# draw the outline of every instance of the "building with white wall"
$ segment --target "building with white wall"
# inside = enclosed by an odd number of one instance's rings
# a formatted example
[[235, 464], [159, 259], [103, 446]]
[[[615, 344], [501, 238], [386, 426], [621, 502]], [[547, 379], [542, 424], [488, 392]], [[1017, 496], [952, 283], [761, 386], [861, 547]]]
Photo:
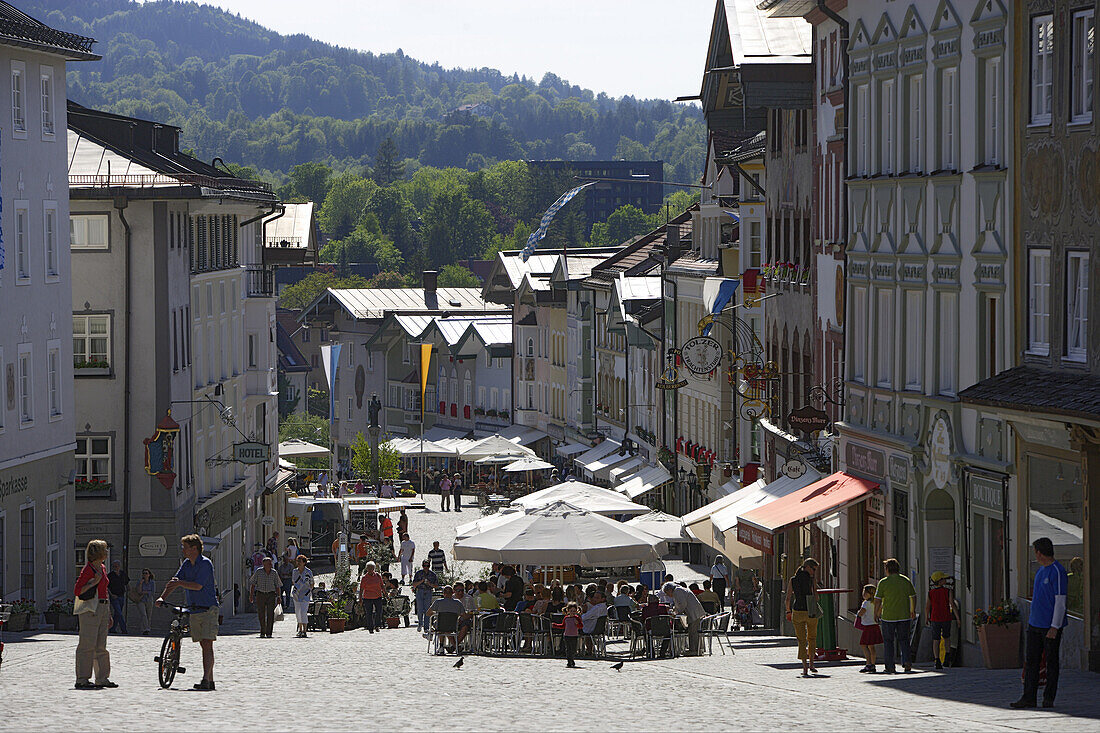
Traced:
[[43, 611], [49, 599], [69, 597], [81, 556], [74, 541], [75, 513], [73, 466], [77, 419], [73, 388], [73, 341], [68, 330], [72, 309], [72, 265], [69, 252], [69, 202], [66, 172], [66, 64], [71, 62], [97, 59], [92, 40], [50, 28], [0, 1], [0, 72], [6, 75], [9, 92], [0, 96], [2, 205], [0, 251], [0, 600], [33, 599]]

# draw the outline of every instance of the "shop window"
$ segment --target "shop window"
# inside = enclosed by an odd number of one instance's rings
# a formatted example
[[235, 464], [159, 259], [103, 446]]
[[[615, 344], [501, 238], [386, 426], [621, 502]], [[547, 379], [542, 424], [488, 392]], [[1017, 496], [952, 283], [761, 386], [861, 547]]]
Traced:
[[1079, 463], [1030, 454], [1027, 459], [1028, 493], [1028, 544], [1029, 570], [1025, 591], [1030, 598], [1032, 587], [1032, 581], [1038, 568], [1029, 544], [1041, 537], [1048, 537], [1053, 543], [1056, 557], [1070, 573], [1067, 610], [1080, 616], [1083, 610], [1083, 594], [1084, 590], [1083, 559], [1084, 494], [1082, 472]]

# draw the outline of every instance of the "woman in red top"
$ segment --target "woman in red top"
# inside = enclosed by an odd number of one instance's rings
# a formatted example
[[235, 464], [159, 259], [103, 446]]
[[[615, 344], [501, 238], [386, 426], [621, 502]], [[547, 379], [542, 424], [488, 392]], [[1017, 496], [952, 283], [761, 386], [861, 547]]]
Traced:
[[[112, 616], [108, 593], [108, 582], [105, 562], [108, 556], [108, 543], [103, 540], [91, 540], [86, 547], [86, 562], [74, 586], [74, 594], [79, 597], [83, 594], [88, 594], [77, 613], [79, 622], [78, 644], [76, 648], [76, 689], [115, 688], [119, 686], [109, 680], [110, 658], [106, 646], [108, 631], [112, 623]], [[94, 671], [95, 683], [90, 680]]]
[[360, 582], [360, 595], [366, 614], [366, 625], [371, 634], [381, 627], [382, 621], [384, 590], [384, 579], [376, 570], [376, 564], [372, 561], [366, 564], [366, 570]]

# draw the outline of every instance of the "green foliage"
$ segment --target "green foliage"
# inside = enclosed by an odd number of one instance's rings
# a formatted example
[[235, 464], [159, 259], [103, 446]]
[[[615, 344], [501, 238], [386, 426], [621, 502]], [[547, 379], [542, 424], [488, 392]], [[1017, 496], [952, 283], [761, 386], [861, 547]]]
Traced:
[[[362, 432], [358, 432], [351, 447], [352, 451], [351, 470], [357, 478], [366, 480], [371, 478], [371, 448], [369, 442]], [[399, 476], [400, 468], [400, 456], [396, 451], [382, 442], [379, 448], [379, 479], [395, 479]]]
[[[690, 180], [697, 176], [704, 159], [705, 130], [699, 108], [658, 100], [616, 99], [571, 85], [551, 73], [537, 80], [488, 69], [447, 69], [419, 62], [399, 52], [379, 55], [340, 48], [299, 35], [283, 36], [218, 8], [187, 2], [135, 2], [131, 0], [22, 0], [18, 8], [58, 28], [98, 38], [102, 61], [72, 65], [68, 77], [70, 98], [90, 106], [180, 125], [186, 142], [206, 161], [217, 155], [265, 171], [282, 172], [313, 160], [340, 170], [374, 164], [380, 182], [387, 181], [397, 168], [377, 172], [380, 145], [392, 138], [398, 155], [424, 166], [484, 168], [508, 159], [613, 159], [627, 138], [631, 156], [665, 160], [668, 179]], [[461, 105], [481, 102], [485, 105], [478, 115], [456, 112]], [[319, 202], [322, 197], [297, 187], [298, 194]]]
[[595, 246], [605, 246], [622, 244], [634, 237], [650, 232], [664, 220], [663, 212], [653, 215], [647, 215], [640, 209], [628, 203], [617, 209], [609, 215], [606, 221], [592, 224], [591, 243]]
[[363, 277], [356, 275], [341, 277], [335, 273], [326, 271], [315, 271], [297, 283], [286, 287], [279, 296], [279, 307], [291, 309], [301, 309], [307, 306], [323, 292], [329, 288], [360, 288], [369, 286], [368, 281]]
[[334, 178], [318, 214], [319, 223], [323, 231], [336, 238], [346, 237], [355, 227], [364, 213], [368, 202], [378, 186], [374, 182], [350, 172], [346, 172]]
[[[282, 442], [293, 439], [301, 440], [325, 447], [329, 447], [329, 423], [327, 419], [328, 399], [325, 394], [325, 409], [326, 417], [321, 417], [314, 414], [291, 414], [281, 419], [279, 426], [279, 441]], [[314, 457], [297, 457], [290, 459], [298, 468], [324, 470], [330, 468], [330, 459], [324, 455]]]
[[444, 265], [439, 272], [438, 279], [438, 287], [480, 287], [480, 282], [476, 276], [468, 268], [455, 264]]
[[390, 185], [404, 176], [405, 168], [404, 164], [398, 157], [397, 147], [392, 137], [386, 137], [381, 143], [375, 156], [373, 178], [378, 185], [384, 187]]
[[463, 187], [450, 187], [436, 192], [424, 214], [424, 240], [428, 263], [437, 268], [458, 260], [478, 257], [492, 241], [495, 231], [493, 219], [482, 202], [472, 199]]
[[410, 280], [411, 276], [407, 277], [398, 272], [388, 271], [383, 271], [371, 278], [369, 282], [369, 287], [374, 288], [399, 288], [412, 287]]
[[331, 168], [325, 164], [314, 162], [308, 162], [293, 166], [289, 174], [289, 179], [286, 185], [279, 189], [280, 198], [289, 201], [312, 201], [319, 206], [325, 199], [331, 186], [333, 172]]
[[380, 270], [400, 271], [403, 267], [404, 259], [401, 253], [391, 240], [382, 233], [377, 216], [367, 212], [360, 220], [355, 229], [344, 239], [332, 242], [322, 248], [319, 253], [322, 262], [349, 263], [374, 262], [379, 265]]
[[316, 416], [324, 419], [327, 430], [330, 405], [330, 401], [328, 393], [324, 390], [312, 387], [307, 387], [307, 411], [310, 416]]

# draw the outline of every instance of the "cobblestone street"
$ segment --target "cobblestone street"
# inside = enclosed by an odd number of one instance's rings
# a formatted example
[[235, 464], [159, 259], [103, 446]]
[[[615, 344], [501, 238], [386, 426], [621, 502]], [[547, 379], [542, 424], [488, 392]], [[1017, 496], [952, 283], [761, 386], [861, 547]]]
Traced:
[[[201, 676], [198, 646], [186, 644], [182, 661], [190, 668], [168, 692], [158, 687], [153, 657], [159, 650], [160, 638], [112, 637], [109, 643], [118, 690], [83, 692], [72, 689], [75, 634], [9, 635], [0, 681], [4, 728], [14, 730], [90, 729], [257, 730], [307, 726], [330, 729], [531, 729], [600, 729], [620, 730], [655, 727], [658, 718], [674, 729], [870, 729], [1082, 731], [1097, 729], [1100, 712], [1094, 674], [1064, 672], [1056, 711], [1010, 711], [1005, 705], [1019, 695], [1019, 670], [954, 669], [942, 674], [923, 671], [909, 675], [868, 677], [857, 672], [858, 664], [823, 665], [820, 679], [799, 678], [791, 639], [743, 636], [732, 655], [627, 663], [619, 674], [609, 668], [610, 662], [581, 660], [579, 669], [567, 670], [561, 660], [468, 657], [462, 670], [453, 669], [454, 658], [427, 656], [425, 641], [411, 628], [370, 635], [361, 629], [338, 635], [313, 634], [307, 639], [294, 639], [292, 619], [278, 622], [273, 640], [258, 639], [248, 616], [226, 625], [217, 644], [216, 693], [199, 693], [188, 690]], [[103, 712], [77, 718], [73, 711], [92, 707]]]

